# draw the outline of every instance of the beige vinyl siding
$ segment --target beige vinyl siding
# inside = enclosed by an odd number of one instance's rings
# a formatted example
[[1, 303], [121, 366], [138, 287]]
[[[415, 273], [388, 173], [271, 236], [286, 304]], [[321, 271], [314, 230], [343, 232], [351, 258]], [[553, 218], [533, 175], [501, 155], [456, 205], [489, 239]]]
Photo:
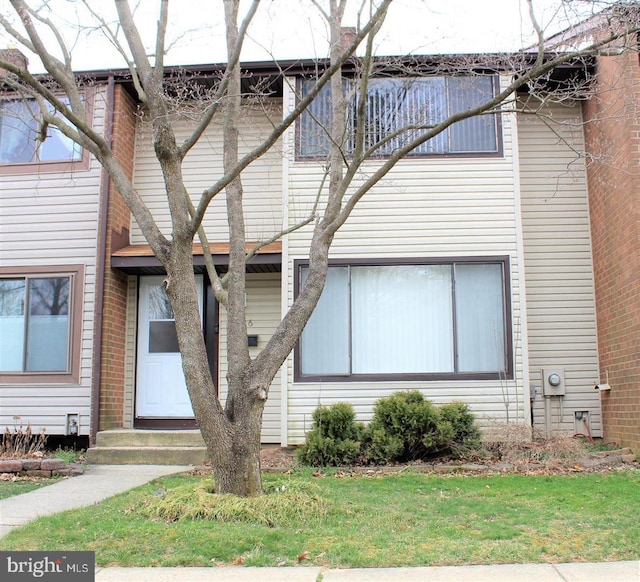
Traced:
[[358, 420], [367, 422], [371, 419], [374, 401], [399, 390], [421, 390], [426, 397], [438, 405], [457, 400], [464, 400], [478, 417], [481, 426], [488, 425], [493, 419], [506, 420], [505, 400], [510, 399], [510, 420], [523, 422], [523, 415], [521, 402], [525, 395], [522, 389], [522, 383], [508, 382], [504, 386], [505, 394], [498, 381], [450, 382], [420, 382], [322, 383], [297, 383], [289, 386], [289, 405], [288, 409], [289, 429], [289, 444], [299, 444], [304, 441], [304, 434], [311, 429], [313, 410], [320, 404], [327, 406], [337, 402], [350, 402], [354, 407]]
[[[248, 166], [242, 174], [244, 193], [246, 232], [248, 240], [261, 240], [271, 237], [280, 230], [282, 223], [282, 184], [281, 147], [277, 143], [271, 150]], [[136, 155], [134, 184], [156, 219], [161, 230], [168, 236], [171, 231], [169, 212], [161, 172], [153, 150], [148, 124], [140, 122], [137, 129]], [[216, 182], [222, 176], [222, 127], [215, 122], [207, 131], [186, 157], [183, 166], [183, 175], [185, 184], [196, 204], [202, 192]], [[264, 111], [254, 106], [245, 105], [240, 127], [240, 156], [244, 155], [261, 142], [272, 127]], [[228, 240], [228, 230], [224, 192], [216, 196], [209, 207], [204, 223], [210, 242], [224, 242]], [[144, 238], [134, 221], [132, 225], [131, 244], [145, 244]], [[177, 136], [178, 143], [187, 137], [189, 125], [182, 123], [178, 125]], [[274, 100], [269, 114], [280, 118], [280, 103]]]
[[[518, 237], [518, 220], [515, 201], [516, 184], [513, 171], [511, 116], [502, 115], [504, 155], [492, 157], [437, 157], [403, 160], [361, 200], [351, 216], [335, 237], [330, 257], [347, 259], [423, 258], [508, 255], [511, 262], [512, 325], [518, 330], [521, 318], [521, 297], [518, 284], [520, 272]], [[353, 404], [361, 420], [368, 420], [375, 400], [400, 389], [420, 389], [438, 404], [460, 398], [469, 403], [473, 411], [483, 418], [507, 419], [505, 401], [509, 401], [509, 419], [526, 421], [528, 386], [524, 388], [521, 342], [514, 331], [515, 379], [507, 382], [492, 381], [408, 382], [369, 382], [293, 383], [293, 355], [288, 363], [288, 443], [300, 443], [310, 425], [312, 411], [319, 404], [348, 401]], [[323, 174], [320, 163], [295, 161], [291, 156], [287, 161], [289, 225], [305, 218], [312, 206]], [[308, 226], [287, 237], [288, 304], [293, 301], [293, 260], [307, 258], [312, 227]], [[361, 172], [363, 180], [379, 166], [373, 162]], [[285, 140], [285, 151], [292, 152], [293, 137], [289, 135]], [[285, 102], [292, 106], [294, 95], [288, 94]]]
[[[534, 408], [535, 426], [550, 434], [575, 432], [575, 411], [589, 411], [591, 432], [595, 436], [601, 436], [600, 395], [593, 387], [598, 378], [598, 357], [586, 174], [583, 160], [578, 153], [584, 150], [581, 111], [579, 106], [555, 106], [544, 111], [546, 117], [525, 116], [519, 117], [519, 137], [524, 249], [525, 254], [529, 355], [531, 381], [537, 390]], [[546, 399], [542, 396], [542, 369], [557, 369], [565, 371], [566, 396]], [[550, 417], [552, 422], [547, 427], [545, 419]]]
[[[247, 274], [247, 303], [246, 307], [248, 328], [248, 335], [258, 335], [258, 347], [249, 348], [251, 357], [255, 357], [266, 344], [271, 337], [280, 320], [280, 289], [281, 285], [279, 272], [271, 274]], [[268, 399], [264, 407], [261, 439], [263, 443], [281, 443], [281, 379], [279, 371], [271, 384]], [[225, 310], [220, 306], [219, 363], [219, 373], [218, 377], [220, 398], [224, 401], [227, 393], [226, 377], [227, 371], [226, 342], [227, 320]]]
[[[17, 423], [30, 424], [35, 432], [45, 428], [47, 434], [65, 434], [66, 414], [79, 413], [79, 434], [88, 436], [90, 429], [90, 403], [92, 371], [95, 285], [101, 167], [95, 159], [91, 159], [89, 169], [61, 172], [15, 175], [0, 175], [0, 267], [34, 267], [84, 265], [83, 301], [80, 380], [78, 384], [2, 384], [0, 391], [0, 426], [12, 427]], [[99, 133], [103, 130], [105, 94], [103, 90], [98, 89], [95, 96], [93, 126]]]

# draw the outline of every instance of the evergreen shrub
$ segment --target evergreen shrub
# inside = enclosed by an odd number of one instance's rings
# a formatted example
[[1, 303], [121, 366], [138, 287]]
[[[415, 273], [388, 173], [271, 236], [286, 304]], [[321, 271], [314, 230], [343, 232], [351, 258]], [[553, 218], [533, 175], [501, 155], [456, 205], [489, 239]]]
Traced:
[[359, 463], [383, 464], [422, 461], [441, 455], [462, 456], [480, 447], [480, 433], [473, 415], [465, 403], [456, 401], [437, 407], [420, 392], [414, 390], [397, 392], [376, 401], [372, 420], [366, 428], [363, 424], [355, 421], [355, 413], [351, 404], [342, 402], [328, 407], [320, 406], [314, 410], [312, 430], [307, 433], [305, 443], [297, 451], [299, 461], [304, 465], [319, 466], [341, 466]]
[[355, 421], [355, 412], [351, 404], [342, 402], [327, 406], [320, 406], [315, 409], [312, 415], [313, 419], [312, 430], [307, 433], [305, 443], [297, 451], [297, 455], [300, 462], [305, 465], [318, 466], [339, 466], [352, 465], [359, 460], [361, 453], [361, 443], [363, 438], [364, 428], [362, 424]]

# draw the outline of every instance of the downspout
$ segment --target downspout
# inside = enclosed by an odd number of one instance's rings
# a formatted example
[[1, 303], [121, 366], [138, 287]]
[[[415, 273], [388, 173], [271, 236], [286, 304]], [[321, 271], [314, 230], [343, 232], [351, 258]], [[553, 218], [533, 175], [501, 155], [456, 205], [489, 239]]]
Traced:
[[[100, 211], [98, 237], [98, 246], [96, 264], [96, 288], [94, 334], [94, 352], [92, 376], [91, 405], [91, 418], [90, 445], [95, 445], [99, 422], [101, 383], [102, 341], [106, 261], [110, 179], [109, 173], [103, 167], [101, 175], [100, 198]], [[104, 136], [108, 145], [112, 147], [115, 100], [115, 87], [114, 78], [111, 74], [108, 79], [107, 92], [107, 107]]]

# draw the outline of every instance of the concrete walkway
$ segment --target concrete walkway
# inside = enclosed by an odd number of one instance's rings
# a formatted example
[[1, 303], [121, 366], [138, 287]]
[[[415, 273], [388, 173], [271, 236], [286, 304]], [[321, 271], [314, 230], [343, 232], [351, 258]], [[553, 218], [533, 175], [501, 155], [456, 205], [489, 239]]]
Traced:
[[87, 465], [84, 474], [76, 477], [64, 479], [53, 484], [24, 494], [0, 500], [0, 538], [13, 529], [39, 517], [95, 504], [109, 497], [146, 483], [154, 479], [165, 475], [187, 471], [193, 467], [187, 466], [143, 465]]
[[446, 567], [434, 567], [350, 569], [332, 569], [326, 570], [316, 567], [266, 568], [237, 567], [205, 568], [105, 568], [96, 570], [96, 582], [312, 582], [408, 582], [602, 582], [611, 581], [622, 582], [634, 582], [640, 580], [640, 562], [630, 562], [554, 564], [530, 564]]
[[[618, 582], [640, 582], [640, 561], [555, 564], [526, 564], [474, 566], [350, 569], [324, 569], [317, 567], [254, 568], [248, 567], [189, 568], [96, 568], [96, 582], [318, 582], [430, 582], [599, 582], [611, 580]], [[188, 466], [129, 465], [88, 465], [84, 475], [63, 480], [46, 487], [0, 501], [0, 536], [38, 517], [97, 503], [106, 498], [143, 484], [161, 476], [190, 470]]]

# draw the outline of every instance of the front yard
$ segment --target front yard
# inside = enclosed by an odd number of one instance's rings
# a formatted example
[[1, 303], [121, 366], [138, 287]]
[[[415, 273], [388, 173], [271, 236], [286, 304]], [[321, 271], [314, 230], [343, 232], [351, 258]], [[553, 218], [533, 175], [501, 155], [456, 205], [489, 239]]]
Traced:
[[[388, 476], [377, 473], [354, 475], [335, 470], [315, 473], [310, 469], [294, 469], [289, 475], [275, 474], [263, 477], [271, 496], [284, 495], [284, 491], [303, 491], [313, 503], [292, 508], [289, 496], [267, 510], [260, 507], [239, 508], [239, 518], [219, 513], [225, 521], [180, 518], [160, 511], [160, 506], [197, 513], [205, 506], [215, 502], [207, 476], [197, 474], [164, 478], [91, 507], [42, 518], [0, 540], [1, 550], [95, 550], [99, 566], [205, 566], [239, 564], [262, 566], [309, 564], [336, 567], [350, 567], [632, 560], [640, 558], [640, 496], [640, 471], [626, 469], [603, 474], [461, 476], [424, 474], [405, 470]], [[180, 492], [186, 492], [187, 501], [180, 501]], [[190, 491], [200, 489], [197, 501]]]

